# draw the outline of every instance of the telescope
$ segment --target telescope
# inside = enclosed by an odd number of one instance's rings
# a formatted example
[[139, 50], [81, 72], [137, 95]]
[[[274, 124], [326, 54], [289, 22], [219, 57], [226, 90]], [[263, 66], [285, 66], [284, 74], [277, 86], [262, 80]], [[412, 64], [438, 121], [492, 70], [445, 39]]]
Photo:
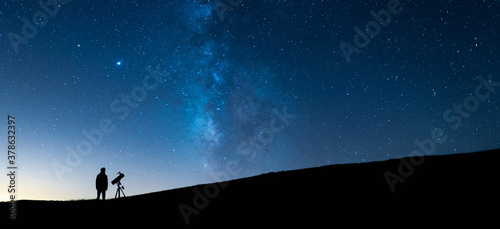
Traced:
[[111, 181], [112, 185], [114, 185], [116, 183], [120, 183], [121, 180], [124, 176], [124, 174], [120, 172], [116, 173], [119, 174], [115, 179]]
[[115, 199], [117, 198], [121, 198], [121, 194], [123, 194], [123, 197], [126, 197], [123, 191], [124, 187], [121, 184], [121, 180], [124, 176], [124, 174], [120, 172], [117, 173], [119, 174], [112, 182], [111, 181], [112, 185], [117, 184], [117, 190], [115, 194]]

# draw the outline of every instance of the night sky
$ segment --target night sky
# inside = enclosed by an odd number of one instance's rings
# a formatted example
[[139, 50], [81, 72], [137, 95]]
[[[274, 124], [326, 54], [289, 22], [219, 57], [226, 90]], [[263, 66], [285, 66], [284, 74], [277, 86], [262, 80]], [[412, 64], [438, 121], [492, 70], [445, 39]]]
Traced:
[[[0, 139], [2, 169], [7, 173], [7, 115], [15, 115], [18, 176], [18, 199], [88, 199], [96, 197], [95, 178], [101, 167], [106, 167], [110, 182], [119, 170], [126, 175], [122, 180], [127, 196], [271, 172], [335, 164], [370, 162], [409, 156], [419, 146], [414, 142], [431, 138], [433, 129], [439, 128], [443, 133], [432, 154], [452, 154], [500, 148], [500, 128], [499, 21], [499, 1], [447, 1], [395, 0], [315, 1], [225, 1], [190, 0], [186, 1], [60, 1], [57, 8], [54, 0], [42, 0], [42, 7], [35, 1], [8, 1], [0, 3], [0, 113], [2, 117]], [[107, 197], [114, 197], [116, 186], [109, 184]], [[0, 192], [1, 200], [8, 200], [6, 188]], [[4, 174], [0, 181], [7, 188], [8, 180]]]

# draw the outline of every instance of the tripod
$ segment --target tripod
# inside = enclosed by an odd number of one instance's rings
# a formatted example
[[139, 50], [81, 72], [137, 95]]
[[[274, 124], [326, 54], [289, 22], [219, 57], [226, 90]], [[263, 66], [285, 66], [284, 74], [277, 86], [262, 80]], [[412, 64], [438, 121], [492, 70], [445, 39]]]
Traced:
[[118, 198], [116, 197], [121, 198], [121, 194], [123, 194], [123, 197], [126, 197], [123, 191], [124, 187], [121, 184], [121, 182], [117, 182], [117, 190], [115, 194], [115, 199], [116, 199]]

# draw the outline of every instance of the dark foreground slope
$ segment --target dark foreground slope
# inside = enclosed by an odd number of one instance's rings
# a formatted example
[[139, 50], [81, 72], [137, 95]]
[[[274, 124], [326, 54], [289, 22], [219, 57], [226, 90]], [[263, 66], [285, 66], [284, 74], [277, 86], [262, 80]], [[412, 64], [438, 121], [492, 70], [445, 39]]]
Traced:
[[[18, 201], [17, 206], [17, 223], [28, 222], [65, 227], [85, 224], [94, 225], [104, 222], [116, 225], [140, 225], [149, 224], [173, 228], [188, 226], [219, 225], [225, 227], [232, 227], [259, 224], [266, 226], [282, 224], [289, 225], [313, 224], [325, 226], [333, 224], [363, 225], [406, 223], [400, 226], [407, 226], [425, 222], [434, 223], [436, 219], [449, 223], [460, 223], [464, 221], [474, 221], [478, 223], [492, 223], [498, 214], [498, 164], [496, 160], [499, 150], [474, 153], [439, 156], [428, 156], [424, 158], [411, 158], [422, 165], [415, 166], [402, 166], [401, 162], [409, 159], [356, 164], [337, 165], [268, 174], [222, 183], [196, 186], [129, 197], [118, 200], [97, 201], [93, 200], [73, 201]], [[395, 184], [395, 192], [391, 191], [384, 175], [387, 170], [400, 177], [406, 181]], [[7, 215], [7, 203], [1, 203], [3, 221]], [[180, 206], [185, 215], [181, 214]]]

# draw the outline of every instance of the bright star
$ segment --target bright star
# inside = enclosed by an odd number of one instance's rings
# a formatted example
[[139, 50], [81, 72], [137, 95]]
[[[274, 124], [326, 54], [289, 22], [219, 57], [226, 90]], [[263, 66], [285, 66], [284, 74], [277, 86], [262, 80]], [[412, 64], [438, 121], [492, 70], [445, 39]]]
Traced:
[[116, 62], [117, 65], [120, 66], [122, 64], [121, 61]]

